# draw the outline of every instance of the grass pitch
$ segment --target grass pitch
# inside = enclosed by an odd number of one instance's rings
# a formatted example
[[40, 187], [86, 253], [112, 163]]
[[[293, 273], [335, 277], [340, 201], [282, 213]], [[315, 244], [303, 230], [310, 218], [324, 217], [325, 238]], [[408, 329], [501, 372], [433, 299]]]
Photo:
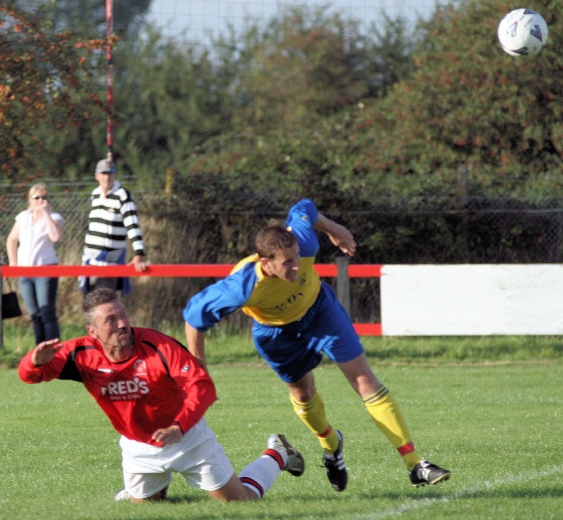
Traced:
[[[234, 364], [211, 364], [210, 369], [218, 388], [219, 398], [206, 417], [223, 445], [237, 472], [261, 453], [269, 433], [282, 432], [305, 454], [306, 472], [299, 479], [283, 472], [262, 501], [225, 504], [213, 501], [206, 493], [187, 486], [181, 478], [174, 476], [167, 503], [149, 504], [114, 503], [113, 496], [122, 486], [118, 436], [81, 384], [57, 381], [30, 386], [20, 382], [14, 369], [0, 370], [0, 462], [0, 518], [57, 520], [84, 519], [98, 520], [251, 519], [299, 520], [335, 518], [347, 520], [406, 519], [560, 519], [563, 493], [562, 431], [563, 427], [562, 362], [556, 355], [550, 362], [525, 360], [513, 364], [497, 354], [486, 363], [452, 363], [466, 340], [449, 340], [450, 354], [432, 355], [437, 363], [413, 364], [395, 356], [386, 359], [372, 352], [371, 365], [401, 405], [420, 455], [453, 471], [452, 479], [439, 485], [416, 489], [411, 486], [400, 458], [372, 422], [361, 403], [336, 367], [323, 364], [316, 372], [317, 385], [323, 397], [331, 423], [345, 433], [344, 453], [350, 475], [348, 490], [342, 493], [333, 492], [321, 466], [321, 452], [317, 441], [293, 414], [285, 387], [268, 368], [253, 358], [232, 353]], [[406, 341], [380, 347], [421, 352], [429, 347]], [[441, 348], [434, 343], [434, 353]]]

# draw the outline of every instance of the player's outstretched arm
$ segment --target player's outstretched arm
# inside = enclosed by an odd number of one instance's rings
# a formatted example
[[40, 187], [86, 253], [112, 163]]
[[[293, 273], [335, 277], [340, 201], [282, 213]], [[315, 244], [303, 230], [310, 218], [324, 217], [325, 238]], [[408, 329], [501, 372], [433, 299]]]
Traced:
[[318, 213], [318, 217], [316, 223], [314, 224], [314, 228], [326, 234], [334, 245], [338, 247], [342, 252], [350, 256], [353, 256], [356, 250], [356, 243], [352, 234], [347, 228], [331, 220], [320, 213]]
[[193, 327], [187, 322], [185, 322], [185, 329], [186, 339], [188, 347], [189, 352], [198, 360], [203, 367], [207, 370], [205, 354], [205, 345], [204, 334]]
[[56, 339], [48, 340], [41, 343], [34, 350], [31, 357], [31, 360], [34, 365], [39, 366], [47, 363], [52, 360], [55, 354], [61, 347], [56, 348], [55, 346], [61, 341], [57, 338]]

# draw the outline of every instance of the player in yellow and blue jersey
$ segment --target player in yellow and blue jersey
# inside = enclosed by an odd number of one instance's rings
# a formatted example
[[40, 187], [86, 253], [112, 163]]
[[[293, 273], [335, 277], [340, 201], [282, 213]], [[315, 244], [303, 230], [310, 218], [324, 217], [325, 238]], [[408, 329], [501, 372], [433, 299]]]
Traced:
[[317, 231], [324, 232], [335, 246], [352, 257], [357, 247], [352, 234], [347, 228], [321, 214], [311, 200], [303, 199], [289, 210], [286, 223], [272, 223], [260, 231], [255, 242], [256, 253], [240, 261], [229, 276], [208, 287], [190, 299], [183, 313], [188, 346], [191, 353], [205, 365], [204, 333], [227, 315], [239, 309], [253, 319], [253, 336], [256, 349], [287, 385], [295, 413], [318, 438], [324, 451], [323, 462], [333, 490], [342, 491], [346, 488], [348, 477], [343, 457], [343, 435], [329, 423], [322, 399], [315, 386], [313, 371], [324, 355], [337, 364], [353, 388], [360, 396], [370, 416], [402, 457], [414, 486], [439, 483], [450, 478], [450, 471], [422, 459], [417, 453], [403, 417], [389, 391], [377, 378], [369, 366], [362, 346], [348, 314], [329, 285], [321, 281], [314, 267], [314, 261], [319, 247]]

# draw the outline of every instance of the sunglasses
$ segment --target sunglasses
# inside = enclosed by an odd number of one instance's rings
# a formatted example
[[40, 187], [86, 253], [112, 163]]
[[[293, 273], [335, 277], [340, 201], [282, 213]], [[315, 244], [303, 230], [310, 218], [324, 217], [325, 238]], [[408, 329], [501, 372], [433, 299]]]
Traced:
[[33, 195], [31, 198], [35, 200], [39, 200], [40, 199], [44, 200], [48, 200], [48, 196], [46, 195]]

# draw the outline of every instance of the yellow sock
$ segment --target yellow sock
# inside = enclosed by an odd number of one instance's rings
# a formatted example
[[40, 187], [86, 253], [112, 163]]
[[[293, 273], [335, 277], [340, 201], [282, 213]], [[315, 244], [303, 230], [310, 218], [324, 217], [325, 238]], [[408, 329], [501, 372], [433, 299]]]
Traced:
[[382, 386], [376, 393], [364, 399], [364, 405], [377, 426], [380, 430], [397, 450], [402, 458], [410, 472], [421, 459], [416, 452], [414, 445], [411, 439], [403, 416], [386, 387]]
[[296, 414], [318, 438], [321, 446], [327, 454], [332, 454], [337, 450], [339, 442], [336, 432], [329, 423], [327, 418], [323, 401], [317, 391], [312, 399], [307, 403], [303, 403], [296, 400], [290, 395], [290, 399], [293, 405], [293, 409]]

